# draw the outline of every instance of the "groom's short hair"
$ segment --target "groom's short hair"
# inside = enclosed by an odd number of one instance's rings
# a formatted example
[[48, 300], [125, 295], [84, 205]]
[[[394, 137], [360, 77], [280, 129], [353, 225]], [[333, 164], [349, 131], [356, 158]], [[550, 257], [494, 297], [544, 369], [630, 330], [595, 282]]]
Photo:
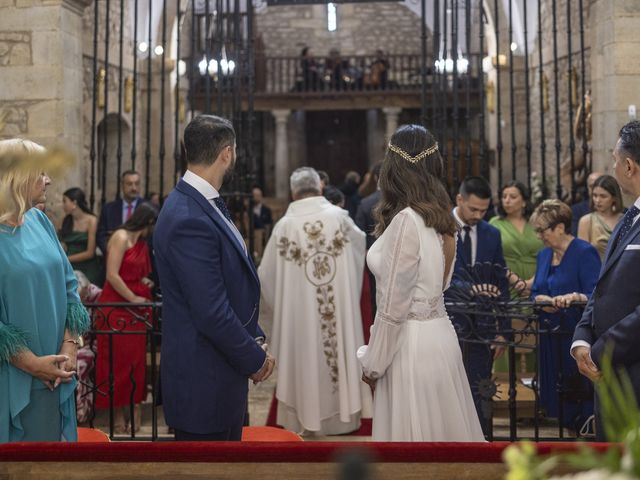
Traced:
[[184, 133], [184, 144], [186, 159], [187, 163], [193, 165], [210, 165], [214, 163], [223, 149], [228, 146], [233, 146], [235, 143], [235, 132], [232, 123], [228, 120], [224, 118], [212, 115], [198, 115], [186, 127]]
[[619, 149], [623, 150], [625, 154], [634, 160], [635, 162], [640, 164], [640, 122], [636, 120], [628, 123], [622, 127], [619, 134], [620, 140]]

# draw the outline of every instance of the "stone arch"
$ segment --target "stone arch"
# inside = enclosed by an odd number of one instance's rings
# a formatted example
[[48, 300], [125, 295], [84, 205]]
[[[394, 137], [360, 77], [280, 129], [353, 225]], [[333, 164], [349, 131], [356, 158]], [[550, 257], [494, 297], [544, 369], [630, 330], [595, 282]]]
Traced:
[[123, 115], [120, 122], [118, 114], [113, 112], [108, 114], [97, 124], [97, 141], [96, 178], [96, 199], [101, 200], [103, 190], [107, 201], [113, 200], [117, 195], [118, 185], [119, 179], [117, 174], [118, 170], [118, 131], [121, 127], [121, 172], [131, 168], [131, 152], [132, 132], [130, 123]]

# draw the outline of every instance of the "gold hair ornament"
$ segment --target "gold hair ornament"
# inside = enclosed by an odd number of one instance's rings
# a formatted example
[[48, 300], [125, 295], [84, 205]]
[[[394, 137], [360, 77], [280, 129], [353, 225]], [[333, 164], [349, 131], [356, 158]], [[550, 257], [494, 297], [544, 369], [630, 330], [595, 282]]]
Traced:
[[437, 141], [436, 143], [430, 147], [424, 150], [415, 156], [411, 156], [406, 152], [400, 148], [390, 143], [388, 147], [390, 151], [394, 152], [412, 164], [416, 163], [427, 156], [439, 150]]

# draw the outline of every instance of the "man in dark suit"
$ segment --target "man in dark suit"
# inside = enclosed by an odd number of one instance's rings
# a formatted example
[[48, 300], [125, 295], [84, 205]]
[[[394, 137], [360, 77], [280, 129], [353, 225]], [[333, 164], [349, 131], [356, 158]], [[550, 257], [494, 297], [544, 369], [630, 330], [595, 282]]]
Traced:
[[[357, 226], [366, 233], [366, 246], [368, 250], [375, 241], [375, 237], [373, 233], [375, 229], [376, 222], [373, 217], [373, 211], [380, 201], [381, 195], [380, 191], [377, 190], [373, 193], [365, 197], [360, 203], [357, 209], [355, 220]], [[381, 167], [381, 163], [377, 163], [374, 167], [371, 172], [374, 178], [375, 183], [377, 184]]]
[[263, 193], [260, 187], [253, 187], [252, 193], [254, 204], [253, 212], [254, 226], [255, 229], [261, 229], [269, 231], [273, 224], [271, 209], [263, 204]]
[[[640, 308], [640, 283], [637, 276], [640, 271], [640, 176], [640, 122], [634, 120], [623, 127], [613, 153], [615, 176], [622, 190], [636, 199], [612, 234], [596, 286], [582, 317], [575, 329], [571, 351], [581, 373], [592, 380], [600, 378], [600, 366], [605, 349], [612, 346], [612, 363], [615, 368], [622, 368], [627, 371], [635, 391], [636, 398], [640, 399]], [[596, 397], [596, 434], [598, 439], [604, 440]], [[618, 441], [623, 439], [608, 439]]]
[[121, 185], [122, 197], [112, 202], [106, 203], [102, 208], [98, 224], [96, 236], [96, 243], [104, 255], [106, 255], [106, 246], [111, 233], [126, 222], [143, 200], [139, 195], [140, 194], [141, 178], [139, 173], [133, 170], [129, 170], [122, 173], [121, 178]]
[[[483, 219], [490, 205], [491, 199], [491, 187], [483, 177], [466, 177], [460, 185], [453, 214], [462, 231], [458, 237], [456, 262], [454, 269], [454, 288], [470, 288], [470, 298], [479, 295], [508, 297], [508, 287], [503, 269], [505, 265], [502, 249], [500, 232]], [[490, 418], [482, 407], [481, 382], [490, 379], [493, 361], [504, 353], [504, 347], [500, 346], [491, 347], [486, 343], [463, 342], [462, 344], [466, 368], [476, 409], [485, 435], [490, 432]], [[501, 335], [496, 336], [496, 323], [493, 317], [474, 316], [469, 318], [464, 318], [460, 315], [454, 315], [453, 320], [460, 338], [464, 339], [470, 332], [469, 321], [473, 322], [476, 336], [488, 340], [505, 341]], [[497, 327], [504, 328], [509, 327], [503, 322]]]
[[164, 412], [167, 424], [174, 429], [176, 440], [189, 441], [214, 440], [240, 440], [247, 405], [248, 379], [258, 382], [268, 378], [276, 362], [263, 348], [264, 335], [258, 324], [260, 286], [256, 270], [219, 190], [235, 166], [236, 152], [235, 132], [229, 120], [209, 115], [200, 115], [190, 122], [183, 133], [188, 170], [165, 202], [155, 229], [154, 244], [159, 275], [163, 289], [163, 335], [161, 377]]

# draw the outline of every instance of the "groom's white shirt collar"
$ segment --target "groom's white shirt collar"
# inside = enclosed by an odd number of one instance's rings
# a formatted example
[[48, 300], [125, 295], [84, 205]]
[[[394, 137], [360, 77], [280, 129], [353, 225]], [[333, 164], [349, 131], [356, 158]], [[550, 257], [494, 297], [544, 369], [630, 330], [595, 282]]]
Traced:
[[183, 181], [191, 186], [199, 192], [214, 208], [217, 213], [230, 229], [238, 242], [242, 247], [246, 254], [247, 250], [246, 244], [236, 226], [225, 217], [215, 204], [214, 200], [220, 196], [219, 192], [208, 182], [200, 176], [189, 170], [187, 170], [183, 177]]
[[209, 201], [212, 202], [216, 198], [220, 196], [219, 192], [208, 182], [203, 178], [188, 169], [183, 176], [183, 181], [184, 181], [194, 188], [201, 194]]

